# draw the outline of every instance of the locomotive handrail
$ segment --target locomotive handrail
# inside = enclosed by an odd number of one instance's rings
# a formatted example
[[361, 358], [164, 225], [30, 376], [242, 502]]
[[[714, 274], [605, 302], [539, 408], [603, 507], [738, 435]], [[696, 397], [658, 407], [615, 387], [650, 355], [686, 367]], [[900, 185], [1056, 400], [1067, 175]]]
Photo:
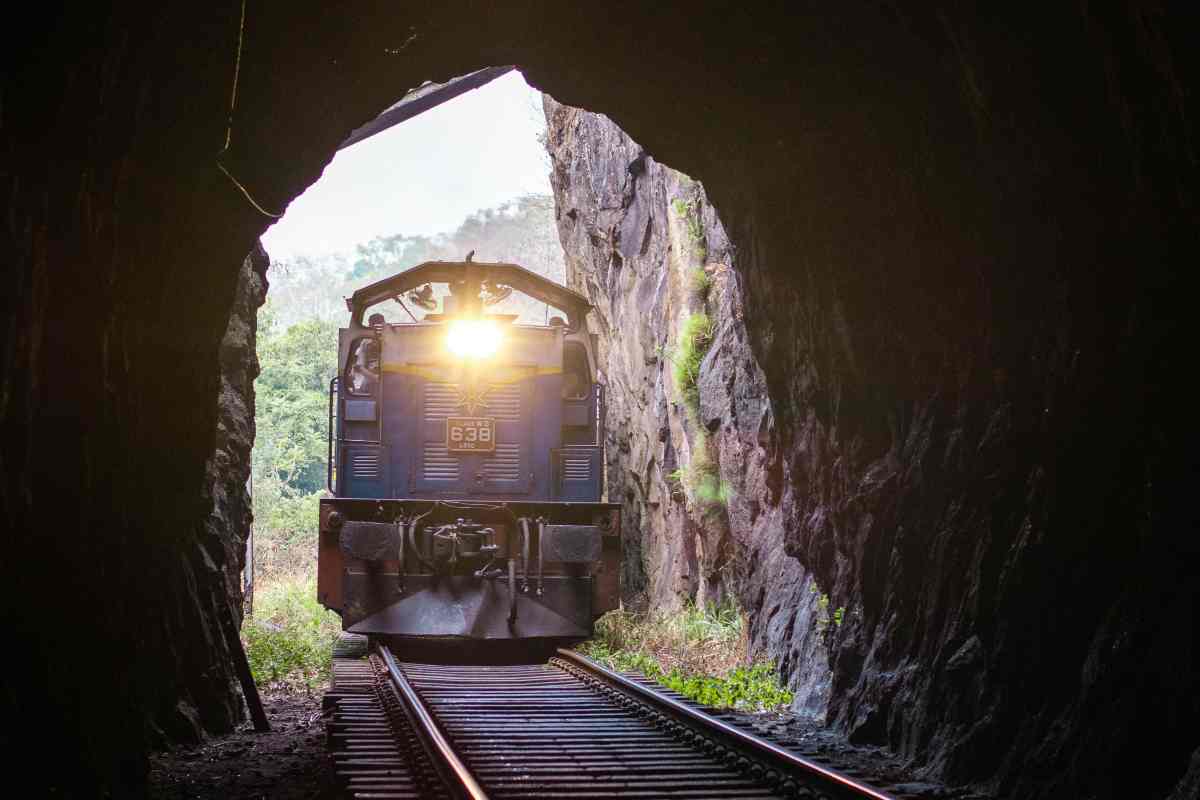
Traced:
[[426, 283], [452, 283], [462, 280], [469, 266], [481, 277], [509, 286], [540, 301], [567, 312], [569, 330], [579, 330], [587, 313], [593, 307], [585, 296], [516, 264], [501, 262], [465, 262], [431, 261], [423, 263], [357, 290], [345, 301], [351, 313], [351, 326], [363, 327], [362, 317], [366, 308], [379, 302], [390, 299]]
[[340, 378], [336, 375], [330, 380], [328, 400], [327, 452], [327, 490], [334, 495], [333, 480], [333, 451], [335, 418], [334, 413], [334, 394]]

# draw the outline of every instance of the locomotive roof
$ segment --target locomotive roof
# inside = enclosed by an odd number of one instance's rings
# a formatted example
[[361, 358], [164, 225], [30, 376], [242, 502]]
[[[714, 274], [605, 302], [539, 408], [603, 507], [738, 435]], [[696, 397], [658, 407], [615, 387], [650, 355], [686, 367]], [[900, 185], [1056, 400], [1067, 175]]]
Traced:
[[357, 290], [346, 300], [354, 325], [361, 325], [365, 308], [427, 283], [452, 283], [464, 280], [470, 269], [476, 279], [509, 286], [567, 313], [570, 329], [578, 329], [592, 305], [583, 295], [516, 264], [501, 262], [428, 261]]

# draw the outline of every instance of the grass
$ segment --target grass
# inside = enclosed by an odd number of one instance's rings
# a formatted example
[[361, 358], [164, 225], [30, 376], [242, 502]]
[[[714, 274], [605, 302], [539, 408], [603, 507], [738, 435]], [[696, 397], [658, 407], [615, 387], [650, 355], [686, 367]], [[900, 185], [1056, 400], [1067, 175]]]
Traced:
[[695, 420], [699, 418], [699, 394], [698, 381], [700, 364], [712, 342], [715, 330], [714, 323], [707, 314], [701, 312], [692, 314], [686, 319], [680, 331], [677, 345], [672, 355], [674, 381], [684, 406]]
[[276, 685], [303, 685], [311, 688], [328, 679], [331, 667], [332, 648], [341, 630], [340, 619], [333, 613], [323, 608], [316, 599], [316, 577], [311, 575], [294, 575], [279, 578], [256, 588], [253, 615], [244, 621], [242, 635], [253, 676], [261, 688]]
[[680, 467], [668, 474], [667, 478], [680, 486], [692, 500], [702, 507], [726, 506], [733, 496], [733, 490], [729, 483], [721, 479], [718, 466], [708, 455], [708, 440], [702, 429], [696, 434], [691, 461], [687, 466]]
[[703, 225], [697, 201], [693, 199], [685, 200], [681, 198], [677, 198], [672, 201], [671, 206], [677, 216], [685, 222], [688, 235], [701, 261], [705, 259], [707, 251]]
[[830, 603], [829, 594], [821, 593], [814, 583], [811, 592], [818, 595], [818, 613], [816, 621], [816, 630], [818, 634], [825, 634], [829, 629], [830, 622], [836, 628], [840, 627], [844, 620], [845, 612], [845, 607], [838, 607], [831, 614], [829, 609]]
[[697, 702], [712, 706], [755, 711], [768, 710], [790, 704], [793, 695], [781, 686], [772, 662], [760, 661], [747, 666], [747, 644], [742, 613], [732, 604], [700, 607], [690, 603], [678, 612], [651, 616], [634, 614], [623, 610], [611, 612], [597, 621], [595, 637], [578, 648], [585, 655], [618, 671], [637, 672]]
[[707, 509], [727, 505], [732, 495], [731, 486], [721, 480], [718, 467], [708, 454], [708, 441], [700, 421], [700, 401], [698, 381], [700, 366], [713, 340], [716, 325], [706, 313], [693, 313], [684, 322], [679, 334], [677, 345], [671, 354], [674, 381], [682, 403], [695, 428], [690, 464], [674, 471], [668, 477], [683, 487], [691, 499]]

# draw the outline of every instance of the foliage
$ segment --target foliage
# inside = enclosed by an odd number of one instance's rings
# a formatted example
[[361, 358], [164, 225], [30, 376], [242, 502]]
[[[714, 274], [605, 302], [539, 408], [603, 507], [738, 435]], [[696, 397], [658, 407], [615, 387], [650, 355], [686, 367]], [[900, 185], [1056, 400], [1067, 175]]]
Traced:
[[714, 331], [714, 324], [707, 314], [699, 312], [691, 315], [685, 320], [678, 337], [678, 343], [673, 354], [673, 376], [683, 404], [694, 420], [699, 417], [699, 393], [698, 382], [700, 365], [713, 339]]
[[817, 634], [825, 634], [829, 629], [831, 621], [835, 627], [840, 627], [844, 619], [845, 607], [838, 607], [831, 614], [829, 609], [830, 605], [830, 598], [828, 594], [820, 592], [814, 583], [811, 590], [812, 594], [819, 594], [817, 605], [817, 616], [815, 626]]
[[694, 501], [705, 507], [724, 506], [732, 499], [733, 490], [729, 483], [721, 479], [718, 466], [708, 455], [708, 441], [702, 429], [695, 435], [693, 443], [693, 453], [690, 463], [675, 470], [668, 475], [668, 479], [678, 483]]
[[733, 488], [728, 482], [721, 480], [716, 468], [707, 458], [696, 471], [697, 475], [692, 486], [692, 495], [701, 504], [707, 506], [726, 506], [733, 497]]
[[700, 259], [704, 260], [706, 253], [706, 245], [703, 224], [699, 211], [697, 200], [677, 198], [672, 201], [671, 205], [677, 216], [685, 222], [689, 239], [695, 248]]
[[706, 300], [710, 289], [712, 285], [712, 278], [704, 267], [695, 267], [689, 273], [689, 287], [698, 297], [702, 301]]
[[256, 483], [254, 496], [255, 520], [255, 569], [259, 579], [269, 581], [274, 576], [311, 572], [315, 567], [317, 551], [317, 517], [321, 493], [304, 494], [296, 492], [277, 480], [268, 478]]
[[578, 648], [587, 656], [619, 671], [636, 672], [704, 705], [752, 710], [765, 710], [789, 704], [793, 697], [781, 684], [772, 663], [760, 661], [747, 666], [743, 616], [735, 605], [727, 603], [719, 606], [688, 604], [678, 612], [650, 617], [636, 615], [624, 610], [609, 612], [596, 623], [596, 637]]
[[256, 382], [256, 440], [252, 457], [255, 530], [256, 570], [262, 578], [310, 569], [315, 557], [318, 501], [326, 479], [328, 395], [328, 382], [337, 370], [337, 327], [333, 323], [315, 319], [299, 322], [280, 332], [273, 302], [260, 311], [258, 342], [260, 374]]
[[700, 423], [699, 392], [698, 380], [700, 366], [713, 340], [715, 325], [707, 314], [700, 312], [691, 315], [685, 320], [679, 334], [677, 345], [670, 355], [673, 366], [673, 378], [685, 410], [697, 429], [692, 442], [692, 456], [689, 464], [678, 469], [669, 476], [685, 488], [692, 499], [705, 507], [725, 506], [732, 496], [732, 489], [727, 482], [721, 480], [717, 464], [709, 456], [707, 438]]
[[333, 645], [340, 632], [340, 621], [337, 615], [321, 607], [316, 598], [316, 578], [310, 575], [283, 577], [256, 589], [253, 615], [245, 620], [241, 631], [254, 680], [261, 686], [283, 683], [300, 683], [311, 686], [327, 679], [330, 671]]
[[254, 461], [257, 492], [266, 480], [274, 479], [296, 494], [309, 494], [324, 487], [327, 449], [328, 382], [337, 372], [337, 326], [333, 323], [314, 319], [295, 324], [282, 333], [276, 333], [270, 316], [274, 309], [268, 306], [267, 323], [259, 333], [258, 348], [261, 371], [256, 383], [256, 442]]

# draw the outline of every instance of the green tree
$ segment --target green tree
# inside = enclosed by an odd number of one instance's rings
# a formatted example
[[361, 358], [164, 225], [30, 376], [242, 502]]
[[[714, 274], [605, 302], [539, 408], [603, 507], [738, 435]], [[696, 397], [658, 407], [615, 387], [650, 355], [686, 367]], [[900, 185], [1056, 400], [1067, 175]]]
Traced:
[[293, 325], [281, 334], [273, 335], [269, 328], [259, 342], [260, 374], [256, 384], [258, 429], [255, 452], [255, 472], [260, 481], [273, 478], [296, 493], [310, 493], [320, 490], [325, 483], [328, 394], [328, 383], [337, 372], [337, 328], [333, 323], [320, 320], [311, 320]]

